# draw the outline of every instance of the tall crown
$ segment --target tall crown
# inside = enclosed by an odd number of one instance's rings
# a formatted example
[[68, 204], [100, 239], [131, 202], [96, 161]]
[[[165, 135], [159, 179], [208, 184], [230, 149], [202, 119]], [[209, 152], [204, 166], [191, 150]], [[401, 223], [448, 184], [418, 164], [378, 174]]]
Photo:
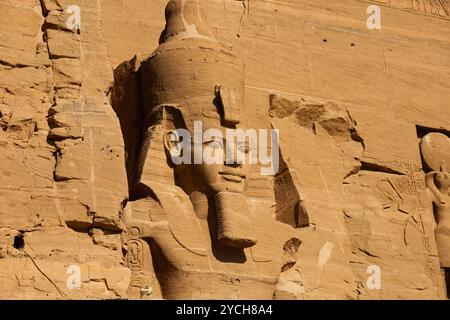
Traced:
[[197, 0], [172, 0], [167, 4], [165, 13], [166, 21], [166, 26], [160, 37], [160, 44], [164, 43], [170, 40], [176, 39], [195, 38], [202, 38], [212, 40], [210, 41], [215, 41], [211, 33], [202, 20], [201, 16], [200, 7]]
[[143, 110], [146, 115], [150, 115], [154, 108], [160, 105], [178, 105], [186, 120], [201, 117], [206, 114], [214, 114], [233, 124], [239, 123], [240, 115], [244, 105], [244, 65], [241, 59], [217, 41], [206, 26], [201, 17], [201, 8], [197, 0], [171, 0], [166, 7], [166, 26], [160, 37], [160, 44], [153, 54], [142, 63], [141, 67], [143, 102], [144, 100]]

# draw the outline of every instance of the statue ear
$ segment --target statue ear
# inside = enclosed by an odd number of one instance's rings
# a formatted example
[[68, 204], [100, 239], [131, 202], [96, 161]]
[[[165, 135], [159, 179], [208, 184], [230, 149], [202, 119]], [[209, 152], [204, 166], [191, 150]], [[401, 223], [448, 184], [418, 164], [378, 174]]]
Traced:
[[182, 147], [182, 141], [180, 136], [176, 130], [171, 130], [164, 132], [163, 139], [164, 146], [166, 153], [172, 157], [172, 158], [177, 157], [181, 157], [183, 152]]
[[166, 155], [170, 157], [171, 162], [175, 165], [186, 164], [190, 164], [192, 160], [191, 157], [191, 137], [189, 132], [185, 129], [177, 129], [175, 130], [169, 130], [164, 132], [163, 138], [163, 142], [166, 153]]

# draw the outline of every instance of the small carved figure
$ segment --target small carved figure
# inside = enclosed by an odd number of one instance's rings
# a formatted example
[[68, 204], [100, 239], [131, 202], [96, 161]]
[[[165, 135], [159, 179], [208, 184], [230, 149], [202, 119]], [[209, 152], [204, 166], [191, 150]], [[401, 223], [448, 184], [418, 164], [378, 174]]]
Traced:
[[450, 270], [450, 173], [447, 168], [450, 163], [450, 139], [445, 135], [441, 133], [430, 133], [423, 138], [420, 145], [422, 156], [427, 169], [432, 170], [426, 176], [426, 185], [430, 196], [433, 202], [433, 208], [437, 226], [435, 230], [435, 235], [440, 264], [447, 282], [447, 295], [449, 294]]
[[446, 171], [446, 166], [443, 161], [441, 169], [439, 172], [434, 171], [427, 174], [426, 179], [426, 183], [433, 200], [433, 205], [437, 226], [435, 230], [436, 239], [440, 262], [443, 268], [450, 268], [450, 188], [450, 173]]

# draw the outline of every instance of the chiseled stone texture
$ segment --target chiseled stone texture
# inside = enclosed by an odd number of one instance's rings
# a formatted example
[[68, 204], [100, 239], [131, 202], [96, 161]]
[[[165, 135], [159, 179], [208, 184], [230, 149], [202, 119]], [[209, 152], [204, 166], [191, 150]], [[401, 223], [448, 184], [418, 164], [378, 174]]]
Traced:
[[[434, 236], [435, 225], [431, 204], [426, 195], [425, 179], [419, 149], [418, 132], [432, 128], [450, 133], [450, 15], [450, 3], [443, 1], [447, 11], [437, 6], [437, 1], [289, 0], [199, 0], [206, 12], [206, 19], [217, 39], [240, 54], [245, 63], [246, 87], [246, 114], [263, 127], [274, 126], [280, 130], [281, 150], [309, 214], [311, 227], [299, 231], [301, 242], [295, 265], [281, 275], [274, 299], [440, 299], [446, 297]], [[121, 127], [110, 101], [109, 92], [114, 79], [114, 69], [137, 54], [148, 55], [156, 48], [164, 23], [165, 0], [0, 0], [0, 299], [126, 298], [132, 286], [131, 271], [125, 264], [124, 250], [126, 229], [121, 220], [128, 195], [126, 160]], [[367, 30], [367, 6], [378, 3], [382, 11], [382, 30]], [[70, 30], [63, 24], [69, 15], [64, 12], [70, 4], [81, 7], [81, 31]], [[373, 290], [367, 287], [367, 268], [373, 264], [382, 269], [381, 289]], [[69, 290], [67, 268], [72, 265], [80, 266], [82, 288]], [[160, 289], [155, 286], [152, 297], [161, 298]]]

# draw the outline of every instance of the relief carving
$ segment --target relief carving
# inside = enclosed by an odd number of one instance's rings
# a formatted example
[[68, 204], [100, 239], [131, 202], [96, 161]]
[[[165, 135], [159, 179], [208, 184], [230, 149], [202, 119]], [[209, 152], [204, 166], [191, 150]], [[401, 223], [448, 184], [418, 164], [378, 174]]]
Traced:
[[436, 221], [435, 235], [440, 264], [444, 271], [447, 281], [447, 288], [450, 269], [450, 172], [447, 167], [450, 157], [450, 139], [445, 135], [441, 133], [428, 133], [422, 140], [420, 145], [423, 161], [427, 168], [431, 171], [426, 174], [426, 184], [430, 198], [432, 198], [434, 214]]
[[127, 293], [130, 298], [139, 298], [143, 299], [147, 298], [151, 298], [153, 294], [159, 295], [160, 291], [157, 281], [154, 277], [153, 263], [148, 244], [143, 240], [137, 237], [130, 237], [127, 242], [126, 266], [131, 270], [131, 276], [130, 285]]

